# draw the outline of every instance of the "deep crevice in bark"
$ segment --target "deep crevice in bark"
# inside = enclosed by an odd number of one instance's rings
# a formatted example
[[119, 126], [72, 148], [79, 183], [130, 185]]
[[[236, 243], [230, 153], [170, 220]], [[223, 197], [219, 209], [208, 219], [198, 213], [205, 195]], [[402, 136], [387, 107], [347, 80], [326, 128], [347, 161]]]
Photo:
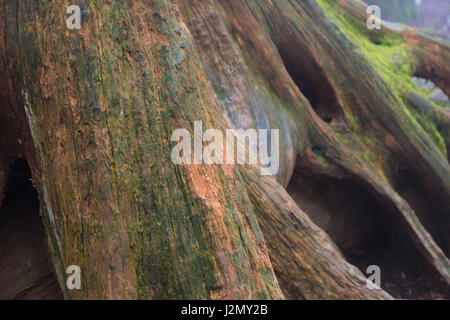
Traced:
[[300, 54], [298, 48], [289, 48], [286, 50], [280, 50], [279, 52], [282, 59], [288, 72], [295, 83], [304, 96], [308, 99], [312, 107], [318, 116], [324, 121], [328, 123], [343, 125], [345, 122], [345, 116], [341, 107], [338, 102], [336, 95], [323, 70], [309, 54], [303, 51]]
[[382, 199], [378, 199], [360, 185], [348, 179], [342, 180], [326, 176], [309, 175], [308, 173], [296, 171], [287, 190], [303, 211], [308, 214], [315, 223], [326, 231], [341, 250], [348, 261], [359, 268], [365, 274], [369, 265], [378, 265], [381, 269], [381, 287], [397, 298], [444, 297], [449, 299], [450, 293], [447, 285], [409, 242], [405, 235], [405, 231], [401, 221], [393, 214], [389, 214], [390, 208], [383, 203]]
[[31, 172], [26, 159], [20, 158], [14, 162], [10, 175], [5, 198], [0, 211], [0, 299], [22, 299], [26, 300], [43, 299], [62, 299], [61, 290], [53, 274], [47, 252], [45, 230], [39, 212], [39, 200], [36, 191], [31, 182]]

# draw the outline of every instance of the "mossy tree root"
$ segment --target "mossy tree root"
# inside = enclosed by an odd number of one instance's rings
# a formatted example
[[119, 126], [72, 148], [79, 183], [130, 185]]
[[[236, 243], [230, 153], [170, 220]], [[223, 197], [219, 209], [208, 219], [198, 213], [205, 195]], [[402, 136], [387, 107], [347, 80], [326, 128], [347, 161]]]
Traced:
[[[250, 124], [259, 127], [281, 128], [284, 139], [280, 149], [291, 161], [285, 162], [278, 179], [286, 186], [296, 165], [301, 172], [351, 181], [367, 191], [375, 201], [383, 206], [400, 232], [404, 246], [415, 246], [415, 254], [427, 260], [437, 273], [450, 283], [450, 265], [445, 253], [450, 249], [449, 226], [450, 172], [447, 160], [409, 112], [404, 100], [407, 93], [392, 85], [371, 59], [358, 51], [359, 43], [346, 34], [348, 25], [341, 26], [328, 15], [333, 11], [352, 24], [352, 32], [360, 32], [359, 39], [366, 39], [374, 54], [381, 50], [375, 43], [401, 43], [408, 60], [404, 62], [411, 67], [409, 77], [413, 75], [415, 61], [410, 53], [414, 45], [409, 36], [386, 29], [378, 34], [368, 32], [364, 5], [359, 1], [336, 1], [331, 3], [324, 1], [210, 1], [199, 3], [184, 0], [179, 4], [195, 40], [213, 89], [226, 112], [232, 112], [234, 106], [226, 101], [239, 102], [248, 98], [262, 102], [258, 104], [241, 102], [241, 112], [230, 119], [231, 125], [241, 127]], [[406, 201], [398, 188], [398, 168], [407, 168], [416, 181], [414, 187], [427, 199], [436, 206], [419, 219], [414, 211], [416, 203]], [[422, 224], [437, 218], [437, 228], [427, 231]], [[280, 119], [273, 119], [274, 114], [283, 115], [283, 122], [291, 125], [280, 127]], [[447, 46], [435, 43], [436, 52], [446, 52]], [[441, 64], [446, 58], [438, 53], [433, 61]], [[318, 82], [325, 86], [324, 90], [313, 91]], [[449, 74], [444, 72], [439, 77], [448, 81]], [[233, 70], [222, 76], [220, 70]], [[319, 94], [328, 95], [320, 100]], [[325, 4], [332, 6], [327, 12]], [[260, 118], [268, 119], [261, 124]], [[271, 99], [260, 99], [270, 95]], [[205, 16], [199, 12], [209, 12]]]
[[[369, 57], [367, 48], [393, 62], [391, 45], [406, 53], [408, 70], [396, 70], [406, 77], [423, 69], [429, 73], [447, 60], [445, 45], [434, 43], [431, 57], [411, 35], [388, 31], [374, 35], [366, 29], [362, 2], [354, 0], [338, 1], [243, 0], [235, 1], [164, 1], [99, 1], [81, 2], [86, 15], [80, 32], [68, 30], [62, 22], [65, 3], [5, 1], [0, 7], [0, 102], [6, 111], [0, 114], [0, 136], [7, 152], [0, 151], [0, 173], [7, 170], [7, 159], [24, 155], [29, 161], [37, 187], [58, 274], [65, 275], [65, 266], [79, 264], [83, 273], [83, 290], [66, 293], [72, 299], [183, 298], [197, 299], [220, 298], [315, 298], [390, 299], [386, 291], [366, 289], [363, 274], [347, 262], [328, 236], [309, 219], [284, 189], [294, 173], [350, 181], [361, 188], [386, 210], [389, 219], [400, 231], [400, 238], [450, 284], [450, 264], [446, 255], [450, 249], [450, 169], [443, 151], [413, 117], [407, 104], [410, 86], [396, 88], [387, 71], [396, 64], [385, 65]], [[207, 127], [272, 128], [281, 130], [279, 185], [273, 178], [260, 177], [258, 167], [178, 166], [172, 164], [170, 134], [177, 128], [189, 128], [200, 119]], [[398, 182], [400, 170], [410, 173], [415, 191], [411, 201]], [[443, 66], [434, 80], [445, 92], [450, 73]], [[434, 205], [431, 210], [419, 215], [419, 199]], [[429, 230], [423, 226], [433, 217], [438, 226]], [[0, 196], [4, 183], [0, 174]]]

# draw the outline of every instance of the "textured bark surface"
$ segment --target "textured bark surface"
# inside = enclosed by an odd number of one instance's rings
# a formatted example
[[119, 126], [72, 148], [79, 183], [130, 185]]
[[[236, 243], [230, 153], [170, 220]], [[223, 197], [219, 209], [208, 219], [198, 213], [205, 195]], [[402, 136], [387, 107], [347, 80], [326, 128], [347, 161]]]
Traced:
[[[348, 251], [384, 237], [408, 255], [407, 265], [445, 280], [446, 291], [450, 284], [450, 222], [449, 111], [433, 104], [410, 80], [413, 75], [430, 79], [449, 95], [449, 47], [412, 31], [367, 30], [364, 4], [357, 0], [280, 0], [80, 1], [84, 19], [80, 31], [69, 31], [65, 25], [67, 1], [52, 3], [44, 1], [3, 1], [0, 7], [0, 107], [0, 200], [3, 195], [11, 161], [22, 156], [28, 160], [39, 196], [53, 266], [64, 289], [66, 267], [73, 264], [82, 267], [82, 291], [65, 291], [66, 299], [148, 299], [161, 298], [218, 299], [227, 298], [250, 299], [390, 299], [385, 290], [367, 290], [364, 274], [349, 262]], [[200, 119], [206, 128], [239, 128], [280, 129], [280, 170], [276, 178], [260, 176], [258, 166], [175, 166], [171, 160], [171, 133], [177, 128], [191, 128]]]
[[389, 295], [382, 290], [367, 290], [366, 279], [358, 269], [348, 263], [326, 233], [314, 224], [289, 196], [284, 188], [271, 177], [260, 177], [254, 167], [249, 167], [242, 170], [246, 185], [267, 243], [272, 263], [278, 280], [283, 291], [288, 298], [297, 299], [391, 299]]
[[[171, 148], [170, 133], [177, 128], [191, 127], [194, 120], [203, 120], [208, 127], [217, 127], [213, 103], [207, 93], [204, 78], [188, 33], [173, 4], [163, 1], [131, 3], [92, 1], [83, 8], [89, 12], [81, 32], [69, 32], [63, 23], [51, 23], [63, 20], [64, 3], [6, 1], [2, 6], [2, 37], [3, 58], [2, 73], [8, 75], [2, 101], [18, 112], [26, 113], [36, 154], [27, 154], [32, 164], [36, 184], [39, 189], [49, 233], [53, 239], [55, 254], [60, 256], [63, 266], [74, 264], [81, 266], [83, 276], [82, 291], [71, 291], [66, 294], [71, 298], [282, 298], [259, 227], [237, 171], [233, 166], [217, 167], [181, 167], [171, 164], [170, 155]], [[23, 108], [17, 108], [7, 98], [20, 97], [16, 104]]]
[[[414, 119], [403, 101], [410, 93], [409, 87], [391, 86], [389, 81], [400, 80], [386, 78], [383, 61], [369, 59], [369, 53], [387, 52], [383, 59], [392, 59], [394, 67], [405, 64], [408, 74], [418, 74], [419, 66], [429, 73], [423, 74], [446, 90], [448, 85], [448, 48], [410, 31], [402, 34], [387, 30], [376, 33], [367, 30], [365, 8], [359, 1], [220, 1], [182, 1], [180, 5], [193, 35], [215, 92], [233, 125], [240, 127], [281, 128], [283, 139], [283, 158], [279, 181], [285, 185], [291, 180], [292, 171], [296, 170], [292, 183], [299, 177], [308, 190], [312, 188], [311, 178], [327, 181], [336, 179], [353, 186], [349, 190], [363, 190], [365, 198], [380, 206], [375, 218], [396, 226], [387, 232], [390, 237], [400, 232], [396, 241], [407, 247], [414, 244], [413, 254], [427, 259], [441, 276], [449, 282], [449, 262], [444, 252], [448, 253], [449, 171], [445, 148], [440, 150]], [[416, 200], [408, 204], [396, 188], [399, 169], [408, 171], [413, 177], [410, 183], [417, 194], [421, 192], [422, 201], [432, 201], [435, 207], [423, 214], [420, 221], [413, 210], [422, 211], [414, 207]], [[361, 232], [364, 218], [356, 226], [346, 225], [334, 235], [337, 239], [343, 233]], [[323, 201], [320, 188], [309, 201], [315, 203]], [[405, 53], [395, 61], [392, 57], [391, 47]], [[421, 223], [428, 224], [433, 240]], [[361, 207], [367, 215], [371, 214], [367, 208]], [[331, 210], [340, 211], [337, 203]], [[344, 36], [342, 31], [347, 31], [349, 37]], [[378, 48], [376, 43], [385, 43]], [[409, 79], [400, 79], [407, 84]], [[289, 191], [295, 196], [296, 190]]]

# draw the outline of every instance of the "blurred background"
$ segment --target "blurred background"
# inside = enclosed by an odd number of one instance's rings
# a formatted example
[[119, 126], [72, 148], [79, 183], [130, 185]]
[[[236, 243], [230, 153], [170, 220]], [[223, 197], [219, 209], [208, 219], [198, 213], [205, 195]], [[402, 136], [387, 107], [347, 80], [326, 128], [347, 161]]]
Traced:
[[450, 41], [450, 0], [366, 0], [366, 4], [380, 6], [382, 14], [382, 19], [391, 22], [399, 22], [410, 25], [419, 29], [423, 32], [433, 36], [443, 38]]

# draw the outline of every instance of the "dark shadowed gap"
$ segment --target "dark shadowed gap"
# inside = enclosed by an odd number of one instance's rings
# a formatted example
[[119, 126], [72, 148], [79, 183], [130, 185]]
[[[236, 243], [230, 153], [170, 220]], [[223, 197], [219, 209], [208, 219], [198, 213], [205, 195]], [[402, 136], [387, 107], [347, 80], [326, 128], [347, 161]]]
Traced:
[[61, 291], [52, 271], [48, 257], [44, 227], [39, 212], [39, 201], [36, 191], [31, 182], [31, 172], [26, 159], [17, 159], [13, 165], [4, 202], [0, 210], [0, 299], [18, 299], [31, 300], [38, 299], [42, 300], [59, 299], [63, 298]]
[[450, 293], [445, 282], [439, 278], [418, 252], [408, 242], [401, 224], [383, 203], [370, 193], [354, 182], [349, 180], [341, 180], [326, 176], [313, 176], [303, 172], [296, 172], [287, 190], [303, 211], [319, 226], [326, 231], [341, 250], [348, 261], [359, 268], [367, 277], [371, 275], [366, 273], [368, 266], [375, 265], [381, 267], [381, 287], [395, 297], [408, 299], [421, 298], [431, 299], [436, 298], [450, 298]]
[[400, 169], [397, 173], [395, 181], [395, 190], [407, 201], [414, 211], [424, 227], [431, 235], [436, 243], [449, 258], [450, 251], [450, 245], [448, 241], [448, 236], [450, 228], [450, 221], [444, 218], [449, 214], [437, 206], [435, 201], [430, 197], [428, 192], [422, 188], [423, 182], [419, 182], [414, 179], [415, 175], [407, 169]]
[[334, 90], [328, 80], [322, 69], [308, 52], [300, 52], [299, 48], [288, 48], [286, 51], [280, 50], [279, 52], [287, 70], [293, 80], [302, 93], [309, 101], [316, 114], [324, 121], [328, 123], [333, 123], [343, 125], [345, 117], [336, 97]]

